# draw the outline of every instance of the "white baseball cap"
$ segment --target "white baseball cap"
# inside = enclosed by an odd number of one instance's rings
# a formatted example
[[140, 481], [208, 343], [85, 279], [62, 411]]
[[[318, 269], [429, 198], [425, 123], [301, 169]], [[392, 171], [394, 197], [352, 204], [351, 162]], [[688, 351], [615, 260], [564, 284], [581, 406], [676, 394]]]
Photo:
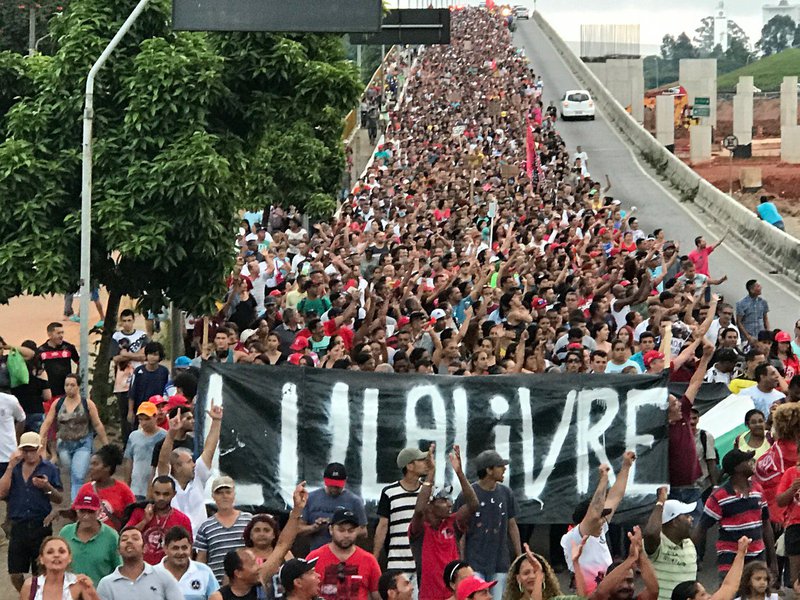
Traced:
[[687, 503], [683, 503], [676, 500], [667, 500], [664, 504], [662, 514], [662, 524], [665, 524], [681, 515], [693, 513], [698, 502]]
[[446, 317], [446, 312], [442, 309], [436, 308], [438, 309], [434, 309], [431, 313], [431, 318], [435, 320], [438, 320]]

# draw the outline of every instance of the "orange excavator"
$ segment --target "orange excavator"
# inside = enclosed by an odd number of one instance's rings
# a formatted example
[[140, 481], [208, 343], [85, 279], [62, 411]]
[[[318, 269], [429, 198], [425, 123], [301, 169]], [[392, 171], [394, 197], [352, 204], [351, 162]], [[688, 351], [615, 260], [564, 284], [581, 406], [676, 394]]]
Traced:
[[655, 111], [656, 99], [657, 96], [672, 96], [674, 101], [674, 123], [675, 127], [683, 126], [688, 128], [691, 118], [688, 102], [688, 94], [683, 86], [669, 87], [671, 88], [651, 90], [645, 93], [644, 106]]

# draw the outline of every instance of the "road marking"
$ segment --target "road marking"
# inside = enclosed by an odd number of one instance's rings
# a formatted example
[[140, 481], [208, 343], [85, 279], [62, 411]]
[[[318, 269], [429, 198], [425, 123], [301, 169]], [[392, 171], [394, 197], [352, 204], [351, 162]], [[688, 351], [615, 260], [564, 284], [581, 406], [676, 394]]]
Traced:
[[[698, 224], [703, 231], [712, 235], [716, 235], [705, 222], [700, 219], [685, 203], [680, 201], [678, 197], [660, 181], [652, 176], [641, 164], [639, 155], [634, 151], [630, 144], [622, 135], [605, 117], [604, 109], [597, 107], [602, 117], [603, 122], [609, 130], [613, 132], [630, 154], [639, 170], [659, 188], [693, 220]], [[752, 257], [746, 257], [730, 244], [723, 247], [741, 262], [752, 267], [760, 273], [760, 278], [771, 281], [777, 287], [796, 300], [800, 302], [800, 295], [795, 291], [789, 288], [782, 282], [771, 276], [769, 264], [765, 265], [766, 269], [760, 269], [752, 264]], [[562, 63], [569, 74], [577, 81], [577, 77], [566, 62], [561, 54], [534, 21], [535, 26], [542, 34], [542, 38], [546, 39], [553, 49], [554, 53]]]

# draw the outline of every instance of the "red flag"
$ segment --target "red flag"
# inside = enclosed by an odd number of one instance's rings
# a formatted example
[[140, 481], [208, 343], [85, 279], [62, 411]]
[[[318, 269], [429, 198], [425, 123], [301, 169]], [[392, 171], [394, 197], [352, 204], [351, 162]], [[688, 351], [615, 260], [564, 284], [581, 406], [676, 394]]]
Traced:
[[533, 175], [535, 151], [534, 144], [533, 129], [528, 115], [526, 115], [526, 172], [529, 179], [532, 180]]
[[492, 10], [495, 8], [495, 4], [494, 0], [486, 0], [486, 9], [488, 10]]

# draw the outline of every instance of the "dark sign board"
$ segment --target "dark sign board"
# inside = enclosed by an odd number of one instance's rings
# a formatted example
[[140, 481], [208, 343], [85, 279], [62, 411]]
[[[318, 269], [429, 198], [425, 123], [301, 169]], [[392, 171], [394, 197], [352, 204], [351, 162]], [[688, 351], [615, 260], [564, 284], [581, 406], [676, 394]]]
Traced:
[[362, 32], [380, 32], [383, 11], [381, 0], [205, 0], [173, 0], [173, 28], [177, 30], [204, 31], [289, 32], [326, 32], [339, 33]]
[[450, 43], [450, 9], [400, 9], [390, 11], [383, 21], [383, 25], [379, 33], [370, 34], [354, 33], [349, 36], [351, 44], [370, 45], [416, 44], [429, 45]]

